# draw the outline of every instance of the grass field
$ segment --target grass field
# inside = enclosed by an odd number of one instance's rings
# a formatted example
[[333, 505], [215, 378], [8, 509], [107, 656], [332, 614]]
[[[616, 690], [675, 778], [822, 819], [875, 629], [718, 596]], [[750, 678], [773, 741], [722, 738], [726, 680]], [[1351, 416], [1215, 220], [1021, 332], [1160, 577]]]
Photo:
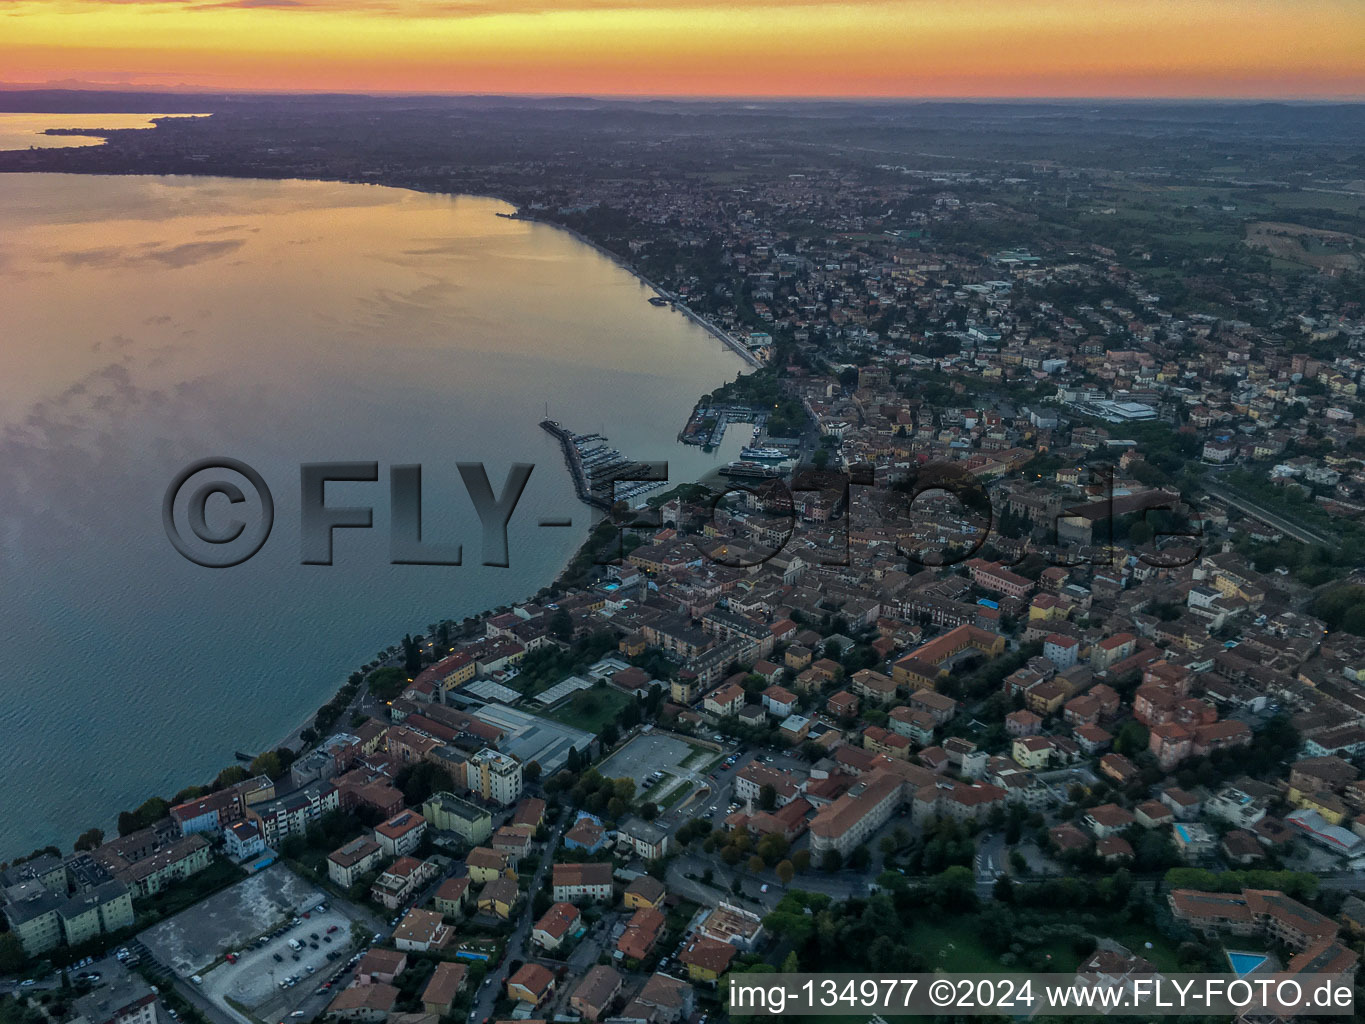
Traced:
[[631, 697], [615, 688], [607, 687], [581, 691], [560, 708], [549, 713], [547, 717], [564, 724], [597, 734], [607, 723], [615, 720]]

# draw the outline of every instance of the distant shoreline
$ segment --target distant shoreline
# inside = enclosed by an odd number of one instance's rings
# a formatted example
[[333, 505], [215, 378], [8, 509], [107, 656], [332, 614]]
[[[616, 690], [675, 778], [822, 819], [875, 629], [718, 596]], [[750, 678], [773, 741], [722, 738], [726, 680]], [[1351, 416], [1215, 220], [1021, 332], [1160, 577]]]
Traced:
[[498, 214], [504, 218], [545, 225], [564, 232], [596, 251], [649, 287], [661, 298], [668, 300], [670, 308], [680, 313], [718, 339], [738, 355], [753, 369], [759, 369], [763, 366], [740, 342], [727, 332], [703, 318], [628, 263], [620, 256], [574, 229], [555, 221], [541, 218], [528, 214], [518, 208], [515, 214]]

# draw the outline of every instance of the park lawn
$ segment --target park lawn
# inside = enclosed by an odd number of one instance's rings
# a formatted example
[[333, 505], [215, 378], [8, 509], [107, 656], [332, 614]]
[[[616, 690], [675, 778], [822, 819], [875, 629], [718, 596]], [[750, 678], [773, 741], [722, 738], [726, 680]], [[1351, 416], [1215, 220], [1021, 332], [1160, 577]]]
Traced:
[[1003, 970], [998, 960], [984, 946], [976, 933], [973, 922], [949, 920], [932, 924], [919, 921], [911, 931], [909, 938], [911, 947], [922, 956], [929, 971], [940, 969], [952, 972], [989, 972]]
[[[910, 944], [924, 958], [926, 970], [932, 971], [941, 969], [950, 972], [984, 973], [1024, 969], [1018, 966], [1008, 969], [981, 942], [973, 921], [949, 921], [939, 923], [919, 923], [911, 931]], [[1052, 954], [1051, 970], [1069, 974], [1080, 962], [1069, 940], [1061, 939], [1030, 949], [1030, 953]]]
[[582, 692], [595, 698], [590, 709], [584, 711], [573, 697], [562, 707], [550, 713], [548, 717], [561, 723], [598, 734], [607, 723], [614, 721], [631, 698], [631, 696], [613, 688], [596, 688]]

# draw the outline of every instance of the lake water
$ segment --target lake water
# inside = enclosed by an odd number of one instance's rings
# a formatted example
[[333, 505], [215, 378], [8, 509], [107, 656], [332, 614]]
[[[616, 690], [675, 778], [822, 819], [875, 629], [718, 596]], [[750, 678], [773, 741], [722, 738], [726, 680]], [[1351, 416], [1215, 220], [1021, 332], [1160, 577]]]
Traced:
[[195, 116], [201, 115], [83, 113], [76, 114], [21, 113], [0, 112], [0, 150], [9, 150], [35, 148], [64, 148], [104, 144], [104, 138], [96, 135], [50, 135], [42, 134], [49, 129], [139, 129], [155, 127], [152, 118]]
[[[649, 289], [601, 255], [554, 228], [498, 217], [510, 207], [492, 199], [432, 196], [373, 186], [203, 178], [0, 175], [0, 666], [0, 860], [98, 825], [112, 833], [116, 812], [212, 777], [234, 754], [271, 747], [326, 701], [350, 671], [408, 631], [526, 597], [550, 581], [586, 534], [590, 510], [576, 501], [556, 443], [537, 426], [546, 412], [577, 432], [601, 432], [632, 458], [669, 460], [671, 480], [693, 479], [736, 454], [745, 431], [733, 431], [720, 452], [706, 454], [675, 441], [695, 399], [744, 369], [736, 355], [677, 313], [648, 305]], [[230, 456], [256, 467], [275, 495], [276, 528], [257, 557], [232, 569], [199, 568], [173, 551], [160, 520], [163, 494], [180, 468], [205, 456]], [[375, 529], [337, 531], [333, 566], [300, 565], [300, 462], [378, 461], [380, 483], [328, 485], [327, 504], [373, 506]], [[461, 567], [391, 566], [388, 557], [388, 467], [422, 463], [426, 537], [465, 544]], [[536, 465], [509, 529], [510, 568], [482, 567], [479, 525], [454, 464], [483, 461], [496, 491], [513, 461]], [[572, 529], [540, 529], [538, 519], [568, 516]]]

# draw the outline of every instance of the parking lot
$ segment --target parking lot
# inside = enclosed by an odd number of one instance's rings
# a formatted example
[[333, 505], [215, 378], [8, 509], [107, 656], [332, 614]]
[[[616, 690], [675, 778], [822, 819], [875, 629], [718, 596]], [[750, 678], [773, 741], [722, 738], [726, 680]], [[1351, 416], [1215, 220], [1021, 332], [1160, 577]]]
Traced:
[[309, 909], [325, 899], [323, 893], [278, 863], [230, 887], [142, 933], [139, 938], [158, 961], [182, 977], [188, 978], [214, 963], [230, 951], [239, 949], [296, 914]]
[[[324, 982], [339, 973], [355, 950], [351, 923], [356, 920], [368, 930], [376, 924], [372, 916], [346, 902], [333, 900], [282, 865], [275, 865], [240, 882], [142, 933], [138, 938], [154, 958], [188, 983], [199, 977], [194, 987], [229, 1017], [250, 1024], [242, 1008], [261, 1019], [281, 1020], [310, 999], [311, 1016], [331, 995], [313, 997]], [[297, 978], [293, 986], [279, 987], [288, 978]], [[297, 951], [289, 946], [291, 938], [301, 945]], [[230, 952], [237, 962], [223, 962]]]
[[202, 976], [202, 992], [223, 1009], [245, 1006], [262, 1019], [282, 1019], [343, 970], [356, 947], [352, 937], [351, 918], [328, 903], [326, 911], [313, 911], [305, 918], [300, 916], [295, 924], [287, 923], [243, 951], [235, 963], [224, 963]]
[[694, 748], [683, 740], [668, 736], [646, 733], [638, 736], [612, 755], [598, 768], [602, 775], [609, 778], [631, 778], [636, 782], [638, 791], [654, 771], [663, 771], [676, 777], [685, 777], [692, 773], [680, 766], [694, 753]]

